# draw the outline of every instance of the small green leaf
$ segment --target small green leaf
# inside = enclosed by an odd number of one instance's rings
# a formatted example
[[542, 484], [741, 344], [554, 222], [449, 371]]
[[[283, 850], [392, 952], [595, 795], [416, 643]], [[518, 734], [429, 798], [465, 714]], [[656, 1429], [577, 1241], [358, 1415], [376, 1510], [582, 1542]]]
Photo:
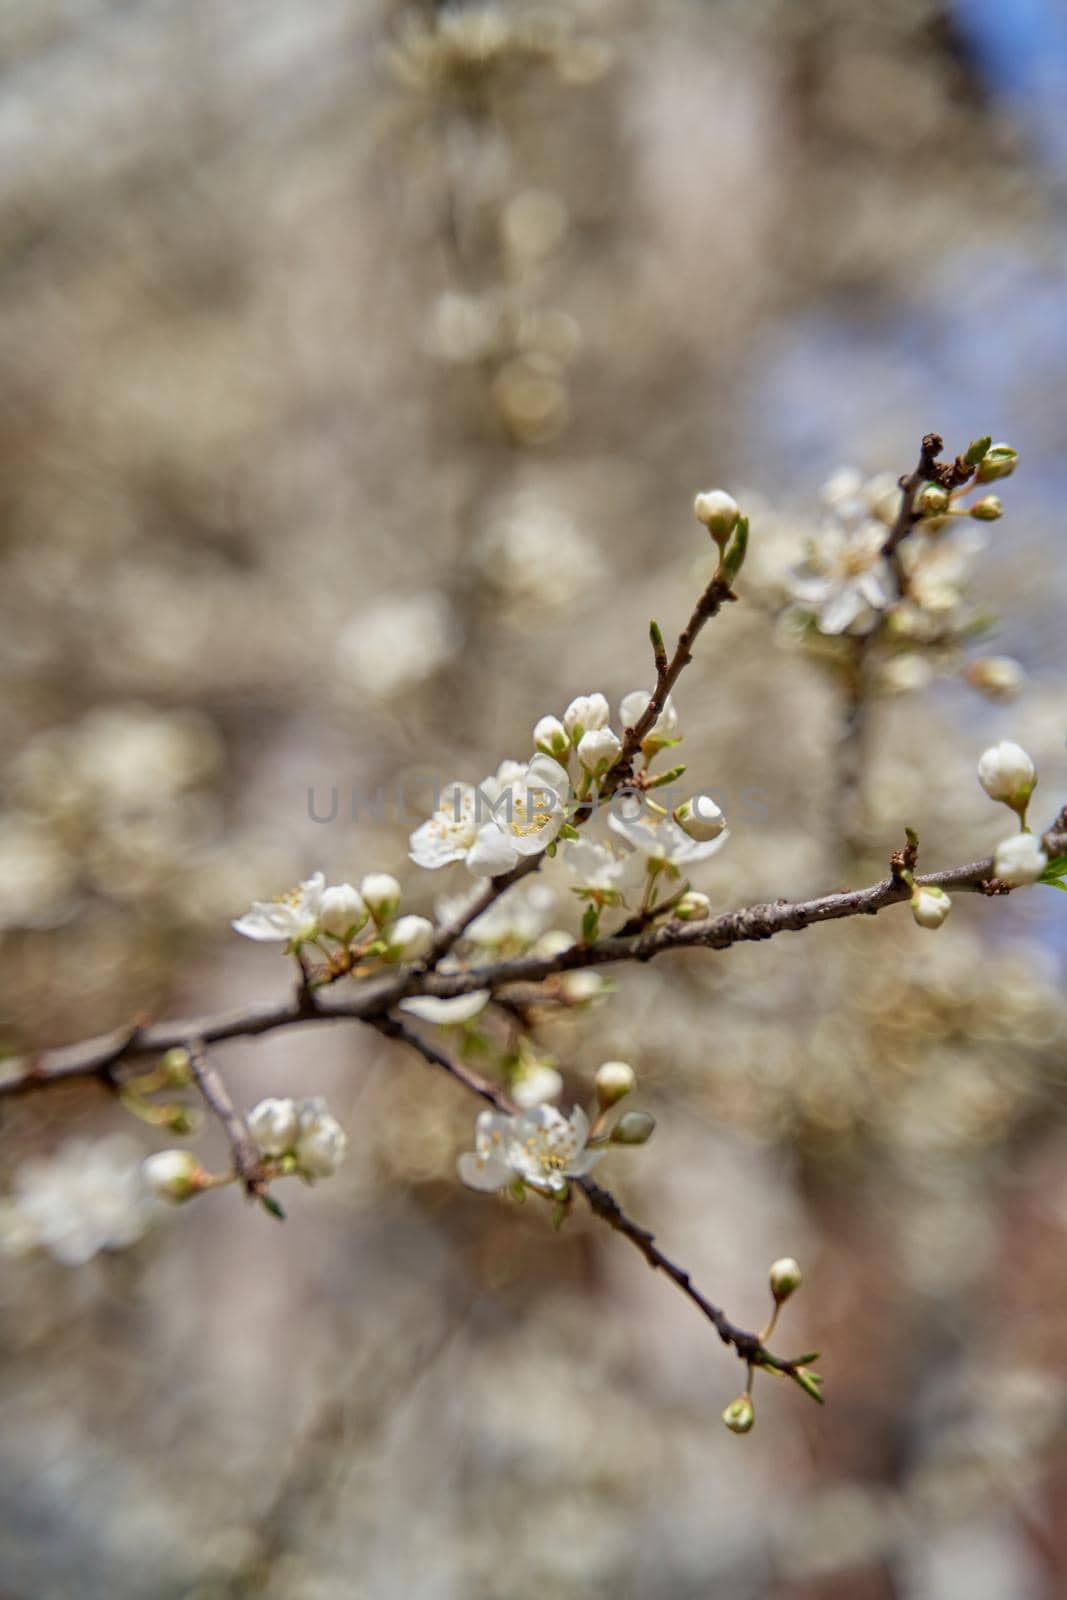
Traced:
[[801, 1386], [810, 1397], [820, 1404], [825, 1403], [821, 1390], [822, 1379], [820, 1375], [801, 1366], [794, 1374], [795, 1381]]
[[270, 1194], [264, 1191], [259, 1193], [258, 1197], [263, 1208], [276, 1220], [285, 1222], [286, 1218], [286, 1213], [278, 1201]]
[[578, 831], [571, 823], [565, 823], [560, 827], [559, 838], [568, 841], [578, 840], [580, 836]]
[[1067, 855], [1061, 855], [1050, 860], [1042, 876], [1042, 881], [1052, 881], [1059, 878], [1067, 873]]
[[965, 464], [973, 467], [981, 463], [992, 445], [992, 435], [977, 438], [971, 442], [963, 458]]
[[593, 941], [598, 936], [600, 909], [593, 903], [589, 903], [586, 908], [582, 920], [582, 934], [583, 942], [588, 943]]
[[672, 784], [682, 777], [686, 770], [685, 764], [680, 764], [654, 778], [648, 785], [649, 790]]

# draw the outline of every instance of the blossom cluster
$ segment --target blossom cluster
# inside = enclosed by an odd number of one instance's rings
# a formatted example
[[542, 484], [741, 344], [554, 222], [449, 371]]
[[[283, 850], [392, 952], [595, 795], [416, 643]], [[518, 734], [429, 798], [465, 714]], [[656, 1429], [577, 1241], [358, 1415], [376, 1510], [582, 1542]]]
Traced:
[[[507, 760], [477, 785], [456, 781], [446, 786], [436, 811], [411, 835], [410, 854], [416, 864], [432, 870], [460, 861], [476, 877], [497, 877], [515, 870], [523, 859], [564, 845], [564, 859], [583, 891], [603, 905], [624, 903], [626, 894], [649, 870], [680, 869], [711, 856], [727, 840], [722, 812], [707, 795], [696, 795], [669, 811], [652, 800], [650, 791], [680, 776], [684, 768], [650, 779], [647, 768], [659, 753], [679, 743], [677, 712], [669, 695], [640, 747], [645, 765], [635, 783], [616, 790], [609, 778], [623, 752], [625, 731], [637, 726], [650, 704], [649, 692], [636, 690], [623, 697], [618, 708], [619, 733], [612, 727], [609, 700], [600, 691], [576, 697], [561, 714], [541, 717], [533, 728], [534, 755], [526, 762]], [[622, 847], [579, 840], [575, 824], [594, 811], [603, 791], [612, 802], [607, 823]]]
[[627, 1062], [611, 1061], [603, 1063], [595, 1076], [597, 1107], [592, 1118], [578, 1105], [566, 1117], [555, 1105], [539, 1104], [515, 1114], [486, 1110], [476, 1120], [474, 1150], [460, 1156], [457, 1171], [466, 1187], [487, 1193], [510, 1189], [520, 1199], [526, 1188], [559, 1201], [568, 1197], [570, 1180], [585, 1177], [601, 1158], [609, 1144], [635, 1145], [647, 1143], [654, 1129], [654, 1119], [645, 1112], [617, 1113], [620, 1102], [636, 1088], [636, 1076]]
[[[874, 684], [886, 693], [922, 688], [938, 670], [960, 665], [959, 648], [988, 625], [967, 602], [967, 588], [987, 540], [987, 528], [1004, 513], [1000, 497], [986, 491], [989, 483], [1012, 474], [1018, 457], [1013, 447], [986, 439], [975, 441], [957, 467], [960, 480], [953, 489], [933, 480], [922, 484], [904, 504], [905, 525], [901, 528], [902, 488], [889, 474], [866, 479], [851, 467], [836, 472], [823, 488], [824, 518], [806, 541], [802, 559], [785, 574], [783, 628], [824, 655], [840, 640], [839, 651], [848, 643], [879, 646]], [[963, 677], [992, 698], [1011, 696], [1020, 688], [1023, 674], [1018, 662], [1003, 656], [986, 656], [963, 663]], [[965, 504], [963, 497], [974, 491], [977, 497]]]
[[419, 959], [430, 951], [434, 928], [428, 919], [415, 915], [396, 916], [401, 901], [401, 886], [393, 875], [377, 872], [364, 876], [358, 890], [349, 883], [327, 886], [324, 873], [319, 872], [270, 902], [254, 902], [250, 910], [232, 923], [235, 930], [254, 941], [283, 943], [290, 952], [324, 940], [348, 950], [368, 923], [374, 926], [360, 953], [377, 955], [392, 961]]

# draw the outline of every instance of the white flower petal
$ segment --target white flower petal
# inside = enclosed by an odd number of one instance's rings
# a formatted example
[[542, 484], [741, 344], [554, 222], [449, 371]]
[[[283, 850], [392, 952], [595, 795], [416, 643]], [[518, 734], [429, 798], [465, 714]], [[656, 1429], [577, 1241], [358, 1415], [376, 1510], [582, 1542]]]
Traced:
[[466, 856], [466, 867], [474, 876], [495, 877], [510, 871], [517, 863], [518, 854], [509, 838], [495, 822], [488, 822], [479, 831], [475, 842]]
[[470, 1020], [483, 1010], [490, 996], [490, 990], [477, 990], [470, 993], [449, 998], [433, 996], [416, 996], [401, 1001], [399, 1008], [428, 1022], [439, 1025], [459, 1024]]

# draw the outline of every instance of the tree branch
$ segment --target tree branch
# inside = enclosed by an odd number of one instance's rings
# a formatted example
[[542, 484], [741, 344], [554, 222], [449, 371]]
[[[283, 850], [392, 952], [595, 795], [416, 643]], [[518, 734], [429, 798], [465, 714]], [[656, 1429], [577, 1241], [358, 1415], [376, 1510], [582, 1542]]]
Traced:
[[[818, 923], [876, 913], [910, 898], [910, 889], [897, 878], [890, 877], [868, 888], [843, 891], [803, 902], [780, 901], [754, 905], [699, 921], [667, 924], [632, 936], [614, 935], [549, 956], [525, 955], [449, 973], [427, 970], [420, 964], [404, 966], [364, 981], [351, 993], [340, 997], [320, 991], [311, 1010], [304, 994], [202, 1018], [146, 1024], [33, 1055], [0, 1060], [0, 1097], [75, 1078], [95, 1077], [109, 1082], [118, 1064], [200, 1040], [205, 1046], [238, 1037], [251, 1037], [289, 1026], [357, 1019], [376, 1025], [404, 998], [412, 994], [451, 998], [483, 987], [494, 991], [513, 983], [537, 983], [567, 971], [634, 960], [644, 962], [671, 950], [694, 948], [724, 950], [735, 944], [765, 940], [787, 931], [800, 931]], [[991, 857], [944, 871], [917, 875], [914, 882], [967, 892], [985, 893], [994, 876]], [[1046, 836], [1051, 855], [1063, 840], [1059, 833]]]

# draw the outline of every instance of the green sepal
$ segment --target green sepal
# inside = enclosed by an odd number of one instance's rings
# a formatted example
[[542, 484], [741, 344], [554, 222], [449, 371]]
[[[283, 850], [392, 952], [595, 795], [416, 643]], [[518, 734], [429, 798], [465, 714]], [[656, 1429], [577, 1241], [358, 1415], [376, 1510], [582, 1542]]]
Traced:
[[742, 516], [738, 520], [727, 544], [722, 559], [722, 572], [727, 581], [731, 582], [741, 570], [747, 552], [749, 529], [749, 520]]

